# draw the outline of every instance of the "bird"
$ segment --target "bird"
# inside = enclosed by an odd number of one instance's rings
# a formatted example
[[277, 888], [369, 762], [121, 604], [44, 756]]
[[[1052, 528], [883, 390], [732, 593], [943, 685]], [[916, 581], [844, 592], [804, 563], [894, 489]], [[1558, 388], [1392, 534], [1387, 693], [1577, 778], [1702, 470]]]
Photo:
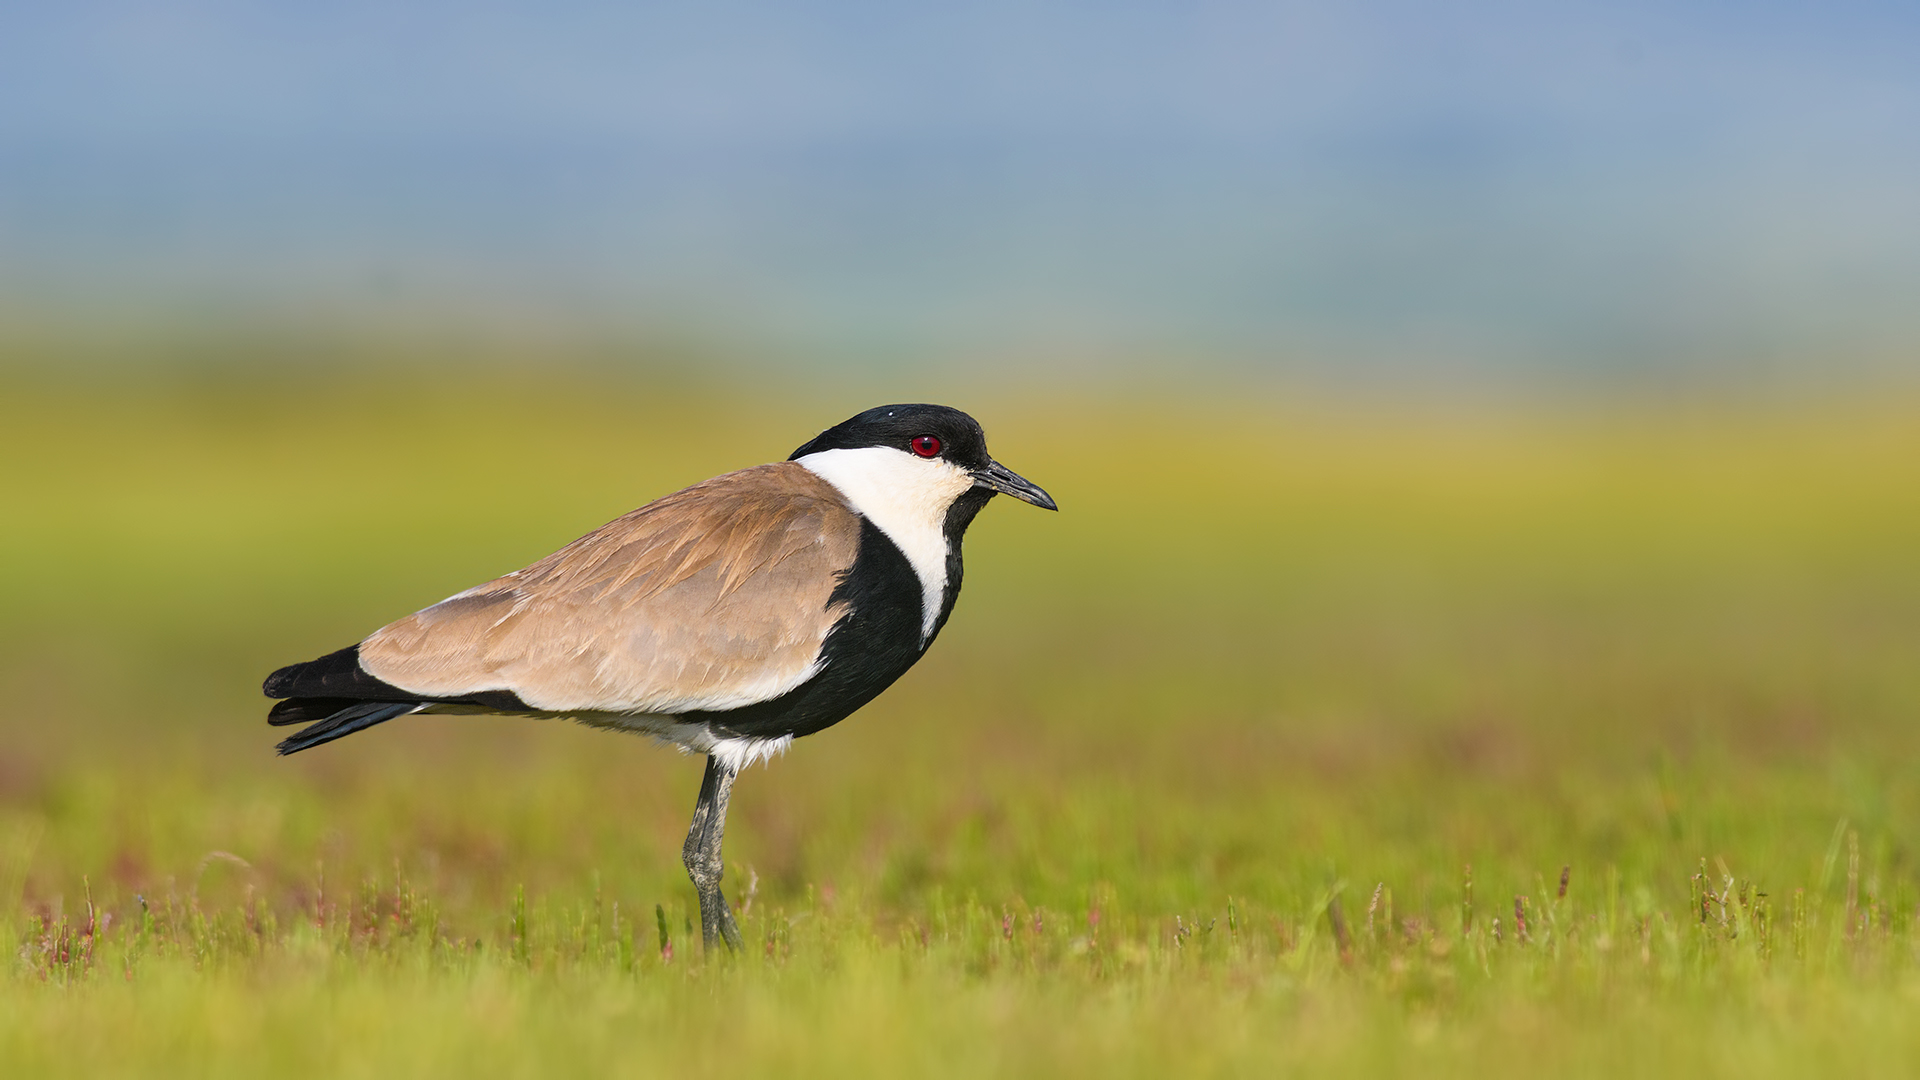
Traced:
[[962, 584], [962, 537], [978, 513], [998, 494], [1057, 511], [1049, 493], [990, 457], [981, 424], [959, 409], [928, 403], [873, 407], [822, 431], [782, 461], [726, 473], [643, 505], [524, 568], [461, 592], [378, 629], [352, 646], [274, 671], [264, 682], [272, 726], [307, 725], [277, 744], [279, 755], [295, 754], [409, 714], [486, 714], [569, 719], [595, 727], [642, 734], [707, 759], [682, 856], [699, 901], [704, 948], [741, 948], [740, 932], [721, 890], [725, 817], [735, 778], [744, 768], [846, 718], [888, 688], [926, 653], [952, 612]]

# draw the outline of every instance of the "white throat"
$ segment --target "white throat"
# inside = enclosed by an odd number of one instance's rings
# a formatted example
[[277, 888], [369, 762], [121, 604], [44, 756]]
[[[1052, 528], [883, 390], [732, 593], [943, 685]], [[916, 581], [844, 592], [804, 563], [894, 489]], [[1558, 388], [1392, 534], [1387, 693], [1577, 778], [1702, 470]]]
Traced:
[[923, 586], [922, 644], [931, 636], [944, 600], [948, 549], [944, 528], [948, 508], [975, 483], [968, 470], [941, 460], [922, 459], [906, 451], [885, 447], [824, 450], [799, 458], [797, 462], [835, 486], [853, 508], [879, 528], [904, 554]]

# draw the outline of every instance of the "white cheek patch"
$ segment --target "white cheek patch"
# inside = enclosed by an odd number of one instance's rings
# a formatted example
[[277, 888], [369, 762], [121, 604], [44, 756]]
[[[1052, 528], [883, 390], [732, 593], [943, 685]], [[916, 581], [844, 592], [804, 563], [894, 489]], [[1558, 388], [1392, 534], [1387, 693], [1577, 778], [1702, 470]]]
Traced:
[[923, 586], [923, 642], [931, 635], [944, 598], [948, 549], [944, 528], [947, 511], [957, 498], [975, 485], [971, 472], [940, 459], [922, 459], [906, 451], [885, 447], [825, 450], [799, 458], [797, 462], [829, 482], [862, 514], [902, 550]]

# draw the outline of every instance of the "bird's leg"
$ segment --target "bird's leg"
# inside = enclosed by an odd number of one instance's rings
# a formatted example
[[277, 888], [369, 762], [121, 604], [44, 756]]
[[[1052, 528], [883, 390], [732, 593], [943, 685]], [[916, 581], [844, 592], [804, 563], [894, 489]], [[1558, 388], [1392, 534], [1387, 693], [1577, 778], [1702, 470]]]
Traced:
[[721, 851], [729, 797], [736, 774], [716, 757], [709, 755], [701, 789], [683, 852], [683, 861], [699, 897], [704, 948], [711, 950], [717, 936], [723, 940], [732, 952], [742, 948], [741, 935], [720, 888], [723, 866]]

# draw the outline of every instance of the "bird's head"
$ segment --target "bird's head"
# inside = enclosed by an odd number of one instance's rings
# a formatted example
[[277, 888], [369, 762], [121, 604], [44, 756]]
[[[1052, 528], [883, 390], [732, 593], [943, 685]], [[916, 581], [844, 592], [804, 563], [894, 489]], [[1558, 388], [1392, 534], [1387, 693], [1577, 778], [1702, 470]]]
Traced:
[[1056, 502], [1042, 489], [991, 458], [987, 450], [984, 433], [972, 416], [951, 407], [926, 404], [898, 404], [872, 408], [832, 427], [794, 451], [790, 458], [846, 487], [842, 480], [885, 488], [892, 498], [910, 500], [942, 514], [959, 502], [974, 511], [995, 493], [1003, 493], [1048, 510], [1058, 510]]

